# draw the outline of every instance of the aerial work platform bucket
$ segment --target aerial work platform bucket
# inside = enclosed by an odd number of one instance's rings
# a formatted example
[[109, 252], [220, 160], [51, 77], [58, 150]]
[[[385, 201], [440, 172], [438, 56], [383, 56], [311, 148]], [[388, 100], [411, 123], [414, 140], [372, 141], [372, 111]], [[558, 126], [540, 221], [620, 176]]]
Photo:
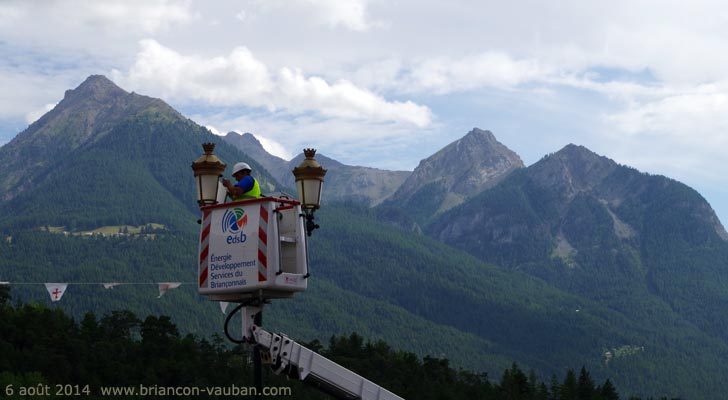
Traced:
[[268, 299], [289, 297], [307, 288], [308, 270], [306, 248], [306, 236], [300, 202], [285, 198], [266, 197], [202, 207], [202, 214], [199, 253], [198, 288], [199, 294], [208, 295], [211, 300], [236, 302], [252, 298]]

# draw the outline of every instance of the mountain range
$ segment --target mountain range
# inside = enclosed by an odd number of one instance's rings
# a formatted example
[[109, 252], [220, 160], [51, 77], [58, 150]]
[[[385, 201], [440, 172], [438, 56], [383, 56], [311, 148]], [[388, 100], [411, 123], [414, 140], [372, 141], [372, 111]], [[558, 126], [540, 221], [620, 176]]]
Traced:
[[[350, 201], [371, 206], [376, 205], [389, 198], [411, 173], [407, 171], [391, 171], [359, 166], [349, 166], [327, 157], [322, 154], [317, 154], [317, 160], [326, 166], [328, 173], [326, 180], [326, 195], [323, 201]], [[258, 140], [250, 133], [239, 134], [235, 132], [229, 132], [223, 139], [247, 154], [253, 159], [257, 161], [268, 171], [285, 187], [291, 188], [295, 187], [294, 177], [291, 173], [294, 167], [298, 166], [304, 158], [302, 153], [289, 161], [269, 154]]]
[[[586, 365], [598, 380], [610, 378], [623, 394], [681, 396], [687, 398], [719, 399], [728, 362], [728, 235], [708, 203], [694, 190], [667, 177], [645, 174], [576, 145], [568, 145], [528, 167], [490, 132], [476, 128], [421, 162], [414, 171], [389, 171], [343, 164], [318, 153], [316, 158], [328, 171], [324, 187], [325, 204], [316, 216], [321, 225], [310, 242], [312, 279], [306, 292], [268, 307], [265, 324], [301, 339], [323, 339], [352, 331], [418, 353], [446, 357], [458, 365], [495, 375], [515, 361], [543, 377]], [[292, 169], [303, 156], [287, 161], [269, 154], [251, 133], [215, 136], [160, 100], [125, 91], [99, 74], [88, 78], [53, 109], [0, 149], [0, 255], [0, 281], [45, 282], [151, 281], [194, 281], [198, 214], [189, 164], [201, 154], [200, 142], [216, 142], [216, 154], [230, 166], [241, 159], [250, 163], [265, 193], [292, 189]], [[130, 287], [103, 294], [81, 285], [59, 303], [79, 317], [89, 310], [100, 313], [124, 306], [139, 313], [169, 313], [183, 330], [205, 336], [220, 330], [220, 310], [185, 287], [158, 300], [146, 298], [141, 288]], [[13, 296], [25, 301], [45, 301], [42, 288], [13, 288]], [[84, 235], [142, 227], [138, 234]]]

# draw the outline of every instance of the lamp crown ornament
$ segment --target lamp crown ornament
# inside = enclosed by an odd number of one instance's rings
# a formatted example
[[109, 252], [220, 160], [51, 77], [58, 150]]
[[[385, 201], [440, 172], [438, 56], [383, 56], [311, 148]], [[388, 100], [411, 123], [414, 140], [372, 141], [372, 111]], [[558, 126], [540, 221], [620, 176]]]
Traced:
[[192, 164], [192, 168], [195, 172], [195, 176], [199, 175], [198, 172], [204, 173], [207, 172], [207, 168], [212, 168], [216, 170], [221, 168], [220, 175], [223, 174], [226, 164], [221, 161], [214, 153], [215, 143], [202, 143], [204, 154], [199, 158]]
[[[316, 153], [316, 149], [308, 148], [303, 150], [305, 158], [301, 164], [296, 168], [322, 168], [319, 162], [314, 158]], [[322, 173], [325, 175], [326, 170]]]
[[213, 155], [215, 144], [213, 143], [203, 143], [202, 145], [205, 155]]

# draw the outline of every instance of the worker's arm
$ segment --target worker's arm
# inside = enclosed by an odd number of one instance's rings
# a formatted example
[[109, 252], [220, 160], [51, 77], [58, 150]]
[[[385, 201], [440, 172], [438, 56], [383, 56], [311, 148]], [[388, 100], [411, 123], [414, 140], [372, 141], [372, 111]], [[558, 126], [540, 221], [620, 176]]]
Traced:
[[229, 180], [223, 178], [223, 185], [227, 188], [228, 194], [232, 197], [239, 196], [247, 192], [253, 188], [254, 184], [253, 178], [249, 176], [245, 176], [244, 178], [240, 180], [237, 184], [233, 185]]

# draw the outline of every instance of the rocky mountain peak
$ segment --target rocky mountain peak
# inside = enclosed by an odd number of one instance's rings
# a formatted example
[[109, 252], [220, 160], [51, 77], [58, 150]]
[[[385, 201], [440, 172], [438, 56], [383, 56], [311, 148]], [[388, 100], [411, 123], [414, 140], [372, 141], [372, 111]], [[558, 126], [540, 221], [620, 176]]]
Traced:
[[233, 140], [237, 140], [241, 143], [251, 145], [262, 148], [263, 147], [259, 140], [252, 134], [247, 132], [242, 134], [232, 131], [227, 133], [226, 137], [227, 137]]
[[64, 100], [68, 101], [93, 99], [98, 101], [102, 101], [111, 98], [127, 95], [129, 94], [103, 75], [91, 75], [75, 89], [67, 90], [64, 96]]
[[184, 119], [179, 113], [161, 100], [126, 92], [103, 75], [91, 75], [75, 89], [66, 91], [63, 99], [57, 105], [0, 149], [0, 158], [11, 172], [0, 176], [0, 190], [6, 190], [7, 197], [24, 189], [39, 169], [34, 167], [46, 167], [57, 158], [74, 150], [107, 134], [122, 121], [146, 115], [168, 119]]
[[492, 132], [475, 127], [462, 138], [459, 140], [465, 142], [471, 142], [474, 144], [485, 142], [498, 143], [497, 140]]
[[[277, 180], [284, 185], [291, 186], [291, 182], [283, 179], [287, 174], [291, 175], [287, 167], [287, 161], [283, 159], [268, 153], [264, 148], [259, 140], [251, 133], [244, 133], [242, 134], [232, 131], [223, 137], [224, 141], [231, 144], [242, 151], [248, 156], [257, 162], [270, 173]], [[249, 160], [231, 160], [230, 162], [245, 161]]]
[[531, 174], [536, 184], [542, 187], [563, 187], [571, 194], [591, 189], [599, 184], [619, 166], [616, 162], [604, 156], [600, 156], [584, 146], [569, 144], [557, 152], [547, 156], [529, 168]]
[[427, 160], [430, 160], [439, 154], [446, 156], [456, 154], [466, 155], [472, 157], [483, 155], [489, 156], [495, 158], [502, 156], [515, 156], [520, 162], [520, 157], [509, 149], [497, 141], [492, 132], [478, 128], [474, 128], [460, 139], [447, 146]]
[[227, 133], [224, 137], [225, 141], [235, 145], [241, 149], [245, 151], [252, 156], [255, 155], [253, 153], [266, 152], [260, 141], [252, 134], [247, 132], [242, 134], [232, 131]]
[[[125, 118], [149, 111], [166, 114], [170, 116], [181, 117], [179, 113], [166, 104], [162, 100], [127, 92], [103, 75], [91, 75], [75, 89], [67, 90], [62, 101], [52, 110], [46, 114], [18, 136], [21, 140], [28, 136], [36, 136], [38, 131], [44, 132], [43, 136], [63, 135], [65, 140], [81, 144], [86, 141], [89, 137], [105, 133], [106, 128]], [[47, 134], [54, 131], [53, 135]]]
[[608, 158], [600, 155], [581, 145], [572, 144], [568, 144], [554, 154], [557, 159], [579, 163], [590, 163], [599, 160], [611, 162]]
[[451, 143], [430, 157], [421, 161], [418, 166], [393, 197], [394, 200], [408, 202], [419, 196], [432, 196], [428, 191], [437, 190], [446, 194], [442, 202], [434, 212], [439, 213], [460, 204], [466, 198], [481, 192], [493, 186], [514, 170], [525, 166], [517, 154], [496, 140], [495, 136], [490, 131], [474, 128], [463, 137]]

